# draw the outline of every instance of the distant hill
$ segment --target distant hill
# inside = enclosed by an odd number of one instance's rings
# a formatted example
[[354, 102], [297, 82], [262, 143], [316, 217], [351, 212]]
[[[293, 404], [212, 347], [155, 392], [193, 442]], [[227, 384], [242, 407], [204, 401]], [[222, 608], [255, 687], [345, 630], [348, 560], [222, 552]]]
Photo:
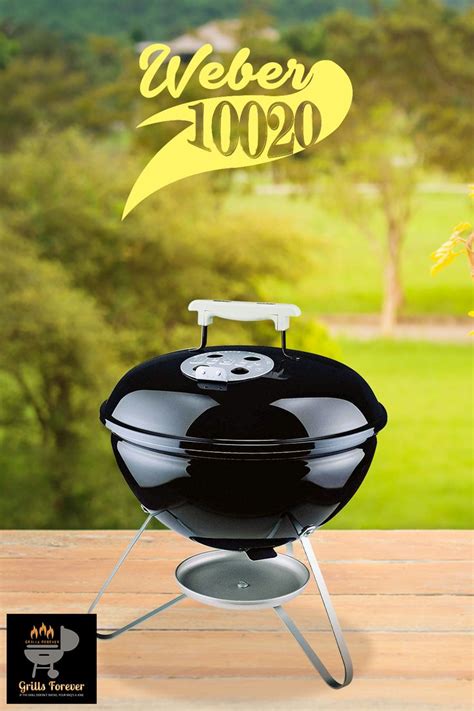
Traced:
[[[126, 35], [136, 40], [156, 39], [167, 40], [188, 29], [196, 27], [210, 20], [238, 17], [244, 7], [258, 4], [237, 0], [176, 0], [171, 1], [161, 0], [0, 0], [0, 21], [9, 20], [14, 23], [27, 23], [54, 30], [71, 37], [90, 33], [106, 35]], [[347, 8], [358, 14], [371, 14], [372, 0], [269, 0], [265, 4], [280, 26], [284, 26], [313, 20], [338, 8]], [[461, 10], [469, 7], [469, 0], [443, 0], [446, 6]], [[381, 4], [389, 4], [391, 0], [381, 0]]]

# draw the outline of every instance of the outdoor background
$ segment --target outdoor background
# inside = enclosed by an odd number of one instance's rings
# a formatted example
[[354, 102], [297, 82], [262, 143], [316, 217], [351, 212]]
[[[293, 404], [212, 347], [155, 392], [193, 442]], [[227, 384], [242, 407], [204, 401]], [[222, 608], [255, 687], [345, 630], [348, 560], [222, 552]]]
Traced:
[[[430, 255], [461, 222], [473, 222], [468, 185], [472, 165], [473, 13], [462, 0], [439, 3], [432, 0], [329, 2], [325, 0], [250, 2], [203, 0], [165, 2], [101, 0], [0, 0], [0, 393], [1, 482], [0, 523], [2, 528], [129, 528], [141, 521], [142, 512], [115, 465], [107, 433], [98, 421], [98, 409], [123, 371], [153, 355], [196, 344], [200, 335], [186, 306], [192, 298], [223, 298], [296, 302], [305, 316], [294, 321], [287, 340], [291, 346], [338, 357], [364, 375], [388, 410], [390, 423], [381, 434], [374, 463], [360, 491], [331, 525], [341, 528], [470, 527], [472, 506], [472, 379], [470, 341], [471, 280], [466, 254], [432, 277]], [[177, 128], [169, 125], [136, 130], [139, 121], [173, 102], [166, 93], [152, 101], [139, 98], [138, 54], [144, 42], [168, 41], [187, 58], [194, 48], [210, 39], [224, 63], [241, 46], [250, 46], [254, 65], [295, 56], [309, 66], [318, 59], [334, 59], [347, 71], [354, 85], [354, 105], [340, 130], [318, 147], [262, 167], [195, 177], [170, 186], [145, 201], [122, 223], [121, 212], [131, 186], [144, 165]], [[211, 342], [274, 342], [271, 326], [219, 323], [212, 329]], [[183, 101], [203, 96], [195, 80], [187, 87]]]

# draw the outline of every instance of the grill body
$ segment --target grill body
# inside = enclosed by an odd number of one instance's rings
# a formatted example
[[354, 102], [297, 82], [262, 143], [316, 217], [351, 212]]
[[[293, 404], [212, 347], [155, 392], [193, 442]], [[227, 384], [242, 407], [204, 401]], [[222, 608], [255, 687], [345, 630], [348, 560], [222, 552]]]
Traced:
[[263, 375], [245, 379], [239, 366], [235, 382], [194, 378], [185, 373], [197, 355], [191, 350], [167, 354], [137, 366], [124, 376], [101, 409], [101, 419], [111, 431], [113, 451], [125, 481], [142, 505], [155, 512], [161, 523], [185, 536], [213, 547], [234, 550], [272, 548], [295, 539], [308, 527], [320, 527], [340, 511], [353, 496], [366, 476], [376, 450], [376, 432], [386, 423], [386, 413], [363, 378], [342, 363], [311, 354], [268, 347], [228, 346], [201, 349], [197, 363], [211, 363], [215, 376], [217, 362], [234, 365], [240, 350], [256, 369], [264, 361]]

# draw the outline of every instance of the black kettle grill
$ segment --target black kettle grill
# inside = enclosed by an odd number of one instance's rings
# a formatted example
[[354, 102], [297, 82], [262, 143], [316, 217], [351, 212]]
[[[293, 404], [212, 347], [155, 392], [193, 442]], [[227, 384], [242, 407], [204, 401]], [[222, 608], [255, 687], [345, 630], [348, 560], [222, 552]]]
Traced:
[[[307, 536], [336, 515], [354, 495], [369, 469], [376, 447], [376, 433], [386, 425], [387, 413], [363, 378], [344, 364], [318, 355], [286, 349], [286, 334], [291, 317], [301, 315], [298, 307], [291, 304], [206, 300], [195, 300], [188, 307], [197, 313], [202, 332], [200, 348], [173, 352], [142, 363], [124, 375], [100, 409], [101, 422], [111, 431], [112, 448], [121, 472], [148, 516], [94, 601], [91, 611], [152, 517], [181, 534], [216, 550], [190, 558], [179, 565], [175, 577], [184, 594], [106, 637], [113, 637], [186, 596], [220, 607], [273, 607], [327, 683], [337, 689], [349, 683], [353, 675], [350, 659], [320, 571]], [[344, 663], [345, 677], [341, 684], [332, 677], [280, 605], [300, 593], [309, 580], [309, 570], [292, 555], [292, 542], [300, 539], [318, 584]], [[282, 336], [281, 348], [234, 345], [207, 347], [207, 332], [215, 317], [245, 321], [271, 319]], [[289, 555], [277, 554], [275, 548], [286, 544]]]

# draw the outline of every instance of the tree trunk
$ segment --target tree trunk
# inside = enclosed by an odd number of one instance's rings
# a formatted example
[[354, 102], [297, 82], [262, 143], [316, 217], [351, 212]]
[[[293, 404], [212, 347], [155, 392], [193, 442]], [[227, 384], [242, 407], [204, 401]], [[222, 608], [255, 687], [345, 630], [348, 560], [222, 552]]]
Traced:
[[388, 230], [388, 248], [384, 274], [384, 292], [381, 319], [381, 329], [382, 335], [388, 337], [392, 336], [396, 325], [403, 298], [400, 267], [402, 238], [401, 237], [401, 231], [397, 225], [391, 224]]

